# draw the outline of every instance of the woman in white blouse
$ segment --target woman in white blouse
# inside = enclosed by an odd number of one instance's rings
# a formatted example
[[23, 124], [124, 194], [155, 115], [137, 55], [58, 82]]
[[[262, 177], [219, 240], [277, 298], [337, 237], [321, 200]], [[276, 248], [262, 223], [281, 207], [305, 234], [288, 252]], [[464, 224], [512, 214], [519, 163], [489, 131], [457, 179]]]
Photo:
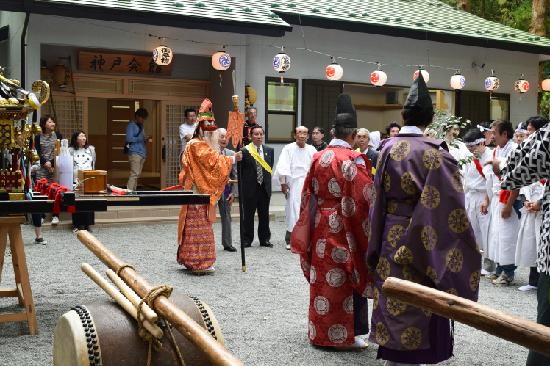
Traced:
[[[69, 149], [69, 153], [73, 156], [73, 181], [76, 183], [78, 175], [78, 170], [94, 170], [95, 167], [96, 155], [94, 146], [88, 145], [86, 134], [82, 131], [77, 131], [73, 133]], [[78, 212], [72, 214], [73, 226], [73, 232], [75, 233], [79, 231], [79, 226], [84, 226], [86, 230], [90, 231], [90, 226], [95, 224], [94, 212]]]

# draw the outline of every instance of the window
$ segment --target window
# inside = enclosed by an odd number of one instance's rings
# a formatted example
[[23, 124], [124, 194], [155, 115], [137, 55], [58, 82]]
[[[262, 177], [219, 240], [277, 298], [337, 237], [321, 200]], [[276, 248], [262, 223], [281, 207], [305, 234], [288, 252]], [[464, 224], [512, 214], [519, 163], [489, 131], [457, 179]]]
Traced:
[[298, 80], [294, 79], [285, 79], [282, 85], [279, 78], [266, 77], [266, 96], [267, 100], [266, 117], [266, 142], [290, 142], [294, 141], [293, 135], [296, 124], [297, 108]]
[[328, 143], [331, 139], [330, 131], [332, 127], [338, 96], [343, 90], [343, 82], [339, 81], [318, 80], [310, 79], [304, 79], [302, 82], [302, 125], [308, 128], [310, 136], [314, 127], [318, 126], [324, 128], [324, 141]]
[[499, 119], [509, 120], [509, 110], [510, 104], [509, 95], [502, 96], [501, 94], [497, 96], [493, 96], [490, 100], [490, 120], [501, 120]]

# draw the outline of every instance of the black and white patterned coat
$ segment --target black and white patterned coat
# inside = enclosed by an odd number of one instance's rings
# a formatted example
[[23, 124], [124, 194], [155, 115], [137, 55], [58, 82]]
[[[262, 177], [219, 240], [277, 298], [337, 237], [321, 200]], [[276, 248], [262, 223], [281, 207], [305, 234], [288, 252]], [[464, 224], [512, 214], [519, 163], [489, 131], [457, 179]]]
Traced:
[[[519, 189], [541, 180], [550, 180], [550, 126], [547, 125], [536, 132], [532, 135], [516, 149], [511, 152], [507, 160], [506, 165], [501, 171], [502, 177], [501, 188], [505, 190], [512, 190]], [[543, 215], [543, 220], [541, 228], [541, 240], [537, 255], [537, 260], [536, 262], [538, 271], [550, 275], [550, 191], [547, 184], [545, 188], [542, 207]]]

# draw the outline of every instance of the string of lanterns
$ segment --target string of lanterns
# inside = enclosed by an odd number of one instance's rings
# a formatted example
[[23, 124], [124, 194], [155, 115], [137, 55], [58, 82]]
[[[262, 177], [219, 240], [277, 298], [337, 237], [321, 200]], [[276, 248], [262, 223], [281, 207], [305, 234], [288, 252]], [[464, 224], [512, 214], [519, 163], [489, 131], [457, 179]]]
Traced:
[[[155, 49], [153, 53], [153, 60], [159, 65], [169, 65], [173, 60], [173, 54], [171, 49], [163, 44], [164, 38], [159, 37], [162, 41], [160, 46]], [[281, 81], [284, 73], [290, 69], [290, 58], [284, 51], [284, 45], [278, 54], [274, 56], [273, 63], [274, 70], [281, 74]], [[223, 71], [229, 68], [231, 64], [231, 57], [225, 50], [225, 45], [224, 49], [215, 53], [212, 57], [212, 67], [217, 70]], [[343, 75], [343, 67], [337, 63], [335, 56], [330, 56], [332, 60], [331, 64], [327, 66], [325, 72], [327, 79], [334, 81], [340, 80]], [[378, 69], [371, 73], [370, 81], [375, 86], [379, 87], [384, 85], [387, 81], [387, 74], [381, 68], [381, 64], [377, 61]], [[465, 77], [460, 74], [460, 70], [456, 70], [456, 73], [451, 77], [450, 82], [451, 87], [455, 90], [461, 90], [465, 85]], [[494, 70], [491, 70], [491, 76], [485, 79], [485, 89], [491, 92], [497, 90], [500, 85], [500, 81], [494, 74]], [[521, 78], [514, 83], [514, 88], [516, 92], [523, 94], [529, 90], [529, 82], [523, 79], [524, 74], [521, 74]], [[421, 72], [426, 83], [429, 83], [429, 72], [424, 69], [422, 64], [413, 74], [413, 81], [418, 75]], [[543, 80], [541, 86], [544, 91], [550, 91], [550, 78]]]

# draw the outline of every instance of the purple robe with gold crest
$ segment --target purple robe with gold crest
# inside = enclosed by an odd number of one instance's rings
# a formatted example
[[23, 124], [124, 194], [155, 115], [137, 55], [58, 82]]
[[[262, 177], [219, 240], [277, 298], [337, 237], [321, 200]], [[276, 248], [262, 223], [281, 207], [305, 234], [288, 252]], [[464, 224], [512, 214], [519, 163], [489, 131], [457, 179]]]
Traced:
[[481, 265], [481, 257], [465, 208], [465, 197], [460, 173], [455, 160], [447, 151], [439, 148], [447, 146], [442, 140], [428, 139], [419, 134], [400, 134], [395, 137], [384, 141], [376, 169], [374, 205], [370, 206], [370, 235], [367, 256], [369, 272], [375, 281], [375, 292], [372, 319], [370, 341], [380, 344], [378, 357], [395, 362], [418, 363], [438, 363], [452, 356], [449, 321], [429, 312], [397, 300], [385, 297], [381, 291], [384, 281], [389, 277], [404, 279], [475, 301], [477, 300]]

